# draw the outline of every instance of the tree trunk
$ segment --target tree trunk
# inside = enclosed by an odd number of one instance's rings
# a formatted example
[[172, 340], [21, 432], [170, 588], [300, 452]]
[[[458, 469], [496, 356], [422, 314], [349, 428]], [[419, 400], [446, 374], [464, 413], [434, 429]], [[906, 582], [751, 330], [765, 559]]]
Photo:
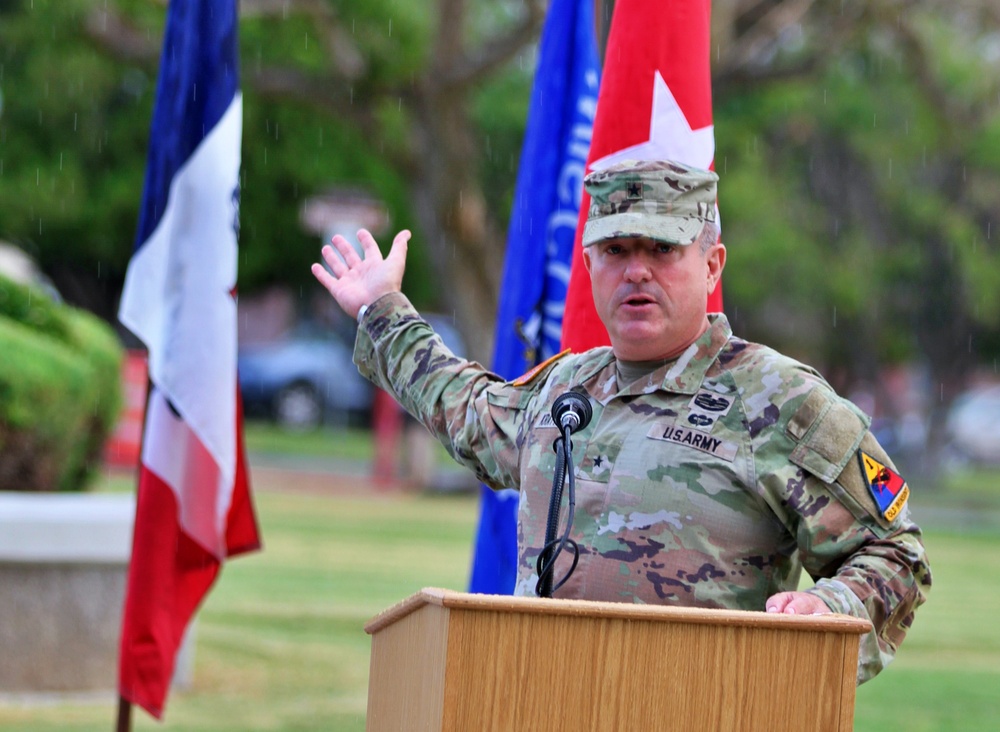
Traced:
[[496, 308], [503, 267], [504, 245], [503, 236], [491, 222], [475, 163], [480, 157], [473, 127], [468, 114], [469, 84], [453, 81], [457, 70], [468, 64], [461, 31], [466, 9], [466, 0], [439, 0], [439, 23], [431, 64], [415, 99], [416, 119], [414, 165], [418, 172], [412, 182], [411, 191], [415, 207], [435, 271], [440, 278], [441, 295], [447, 308], [454, 314], [457, 325], [467, 345], [469, 357], [487, 364], [491, 355]]
[[504, 244], [502, 236], [488, 218], [483, 193], [469, 160], [475, 160], [475, 144], [462, 100], [431, 93], [421, 97], [418, 113], [417, 152], [419, 174], [412, 180], [411, 193], [425, 240], [419, 243], [428, 248], [446, 308], [455, 315], [457, 325], [467, 345], [469, 357], [488, 363], [491, 354], [496, 308], [503, 266]]

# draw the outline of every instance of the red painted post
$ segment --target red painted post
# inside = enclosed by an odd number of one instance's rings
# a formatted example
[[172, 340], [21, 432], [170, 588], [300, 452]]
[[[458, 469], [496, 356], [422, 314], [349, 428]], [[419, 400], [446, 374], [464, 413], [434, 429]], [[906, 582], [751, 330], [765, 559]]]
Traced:
[[103, 453], [105, 463], [111, 467], [133, 469], [138, 467], [147, 393], [147, 358], [145, 350], [128, 350], [125, 355], [122, 366], [123, 409], [115, 429], [106, 442]]
[[376, 389], [373, 402], [373, 415], [374, 456], [373, 475], [377, 488], [387, 488], [397, 481], [397, 464], [400, 451], [400, 443], [403, 421], [402, 409], [393, 396], [381, 389]]

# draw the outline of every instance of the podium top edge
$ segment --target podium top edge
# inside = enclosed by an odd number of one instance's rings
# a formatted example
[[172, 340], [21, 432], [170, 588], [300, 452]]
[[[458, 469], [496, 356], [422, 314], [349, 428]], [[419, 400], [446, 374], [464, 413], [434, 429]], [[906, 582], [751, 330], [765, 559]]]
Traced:
[[379, 613], [364, 626], [365, 632], [372, 635], [426, 605], [470, 611], [539, 614], [663, 622], [681, 624], [708, 624], [803, 632], [827, 632], [860, 635], [872, 630], [870, 622], [860, 618], [834, 613], [818, 615], [791, 615], [753, 611], [647, 605], [583, 600], [474, 594], [439, 588], [425, 588]]

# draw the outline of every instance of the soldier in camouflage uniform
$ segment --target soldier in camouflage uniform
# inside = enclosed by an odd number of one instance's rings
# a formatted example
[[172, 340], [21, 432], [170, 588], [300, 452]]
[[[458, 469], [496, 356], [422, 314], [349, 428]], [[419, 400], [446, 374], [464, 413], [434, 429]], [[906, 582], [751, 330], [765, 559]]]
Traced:
[[[593, 199], [582, 241], [597, 308], [613, 346], [557, 356], [512, 383], [449, 352], [400, 291], [409, 231], [399, 233], [384, 261], [370, 233], [360, 232], [364, 260], [339, 236], [322, 253], [334, 275], [315, 264], [312, 271], [348, 313], [360, 319], [354, 359], [361, 373], [391, 393], [444, 443], [451, 455], [493, 488], [516, 487], [520, 490], [517, 595], [534, 593], [537, 557], [543, 545], [555, 456], [552, 443], [559, 433], [549, 413], [556, 397], [570, 389], [588, 394], [595, 413], [589, 425], [572, 437], [577, 499], [572, 536], [580, 548], [579, 567], [556, 593], [558, 597], [806, 614], [835, 611], [871, 620], [874, 630], [862, 639], [857, 681], [869, 680], [891, 660], [932, 582], [919, 530], [905, 506], [909, 490], [869, 430], [869, 417], [835, 393], [816, 371], [766, 347], [736, 338], [723, 314], [706, 314], [707, 297], [720, 278], [726, 257], [715, 226], [716, 174], [671, 162], [627, 162], [588, 176], [584, 184]], [[804, 592], [797, 591], [803, 566], [816, 583]], [[562, 556], [555, 575], [561, 577], [572, 559]]]

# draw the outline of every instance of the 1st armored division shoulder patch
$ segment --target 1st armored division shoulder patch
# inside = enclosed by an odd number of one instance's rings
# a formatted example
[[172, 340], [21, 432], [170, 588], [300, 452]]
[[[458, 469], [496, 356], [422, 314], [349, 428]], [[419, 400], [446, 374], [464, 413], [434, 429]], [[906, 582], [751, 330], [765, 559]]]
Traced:
[[890, 523], [896, 518], [908, 499], [910, 491], [904, 479], [897, 473], [873, 458], [862, 450], [858, 450], [858, 454], [867, 487], [883, 517]]

